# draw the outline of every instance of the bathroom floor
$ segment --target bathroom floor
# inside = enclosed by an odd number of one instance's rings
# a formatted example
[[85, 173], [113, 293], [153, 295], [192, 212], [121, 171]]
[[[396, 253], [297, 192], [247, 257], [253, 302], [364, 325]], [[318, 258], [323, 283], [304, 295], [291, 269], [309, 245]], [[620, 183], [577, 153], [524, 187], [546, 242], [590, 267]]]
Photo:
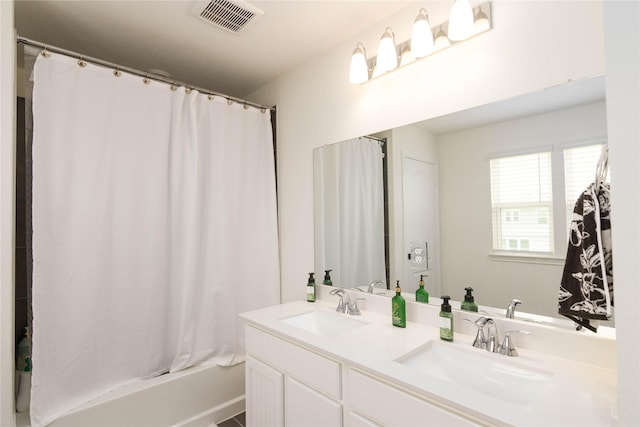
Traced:
[[218, 427], [245, 427], [246, 425], [245, 413], [244, 412], [239, 414], [234, 417], [217, 424]]

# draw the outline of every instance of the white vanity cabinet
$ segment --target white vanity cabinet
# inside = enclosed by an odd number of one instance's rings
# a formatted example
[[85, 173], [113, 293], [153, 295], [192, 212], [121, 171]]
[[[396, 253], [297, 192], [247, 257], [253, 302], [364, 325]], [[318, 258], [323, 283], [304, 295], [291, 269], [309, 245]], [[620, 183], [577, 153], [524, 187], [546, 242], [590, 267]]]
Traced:
[[304, 427], [308, 426], [329, 427], [351, 426], [358, 427], [391, 426], [417, 426], [426, 425], [469, 426], [478, 425], [450, 408], [406, 392], [369, 373], [363, 372], [350, 366], [348, 362], [340, 362], [320, 352], [308, 349], [252, 326], [247, 326], [245, 331], [247, 356], [246, 363], [246, 414], [248, 427]]
[[261, 427], [342, 426], [343, 410], [342, 402], [341, 363], [255, 328], [247, 326], [245, 331], [247, 356], [246, 363], [246, 381], [247, 427]]
[[[412, 307], [416, 315], [424, 316], [424, 322], [411, 321], [406, 328], [394, 328], [389, 320], [388, 299], [371, 296], [367, 308], [358, 318], [335, 312], [335, 300], [296, 301], [240, 314], [245, 321], [247, 425], [251, 427], [304, 427], [308, 426], [351, 427], [532, 425], [558, 426], [573, 425], [616, 425], [616, 370], [608, 367], [615, 364], [615, 349], [611, 340], [526, 325], [532, 334], [553, 342], [554, 350], [561, 343], [567, 354], [580, 347], [586, 353], [597, 344], [606, 347], [597, 353], [603, 358], [599, 364], [588, 363], [592, 357], [569, 359], [522, 346], [520, 357], [512, 358], [473, 349], [473, 336], [460, 332], [453, 343], [440, 342], [437, 318], [438, 308], [422, 304]], [[503, 319], [502, 330], [517, 329], [525, 325], [520, 322]], [[580, 389], [580, 394], [565, 393], [571, 389]], [[456, 312], [457, 317], [478, 315]]]

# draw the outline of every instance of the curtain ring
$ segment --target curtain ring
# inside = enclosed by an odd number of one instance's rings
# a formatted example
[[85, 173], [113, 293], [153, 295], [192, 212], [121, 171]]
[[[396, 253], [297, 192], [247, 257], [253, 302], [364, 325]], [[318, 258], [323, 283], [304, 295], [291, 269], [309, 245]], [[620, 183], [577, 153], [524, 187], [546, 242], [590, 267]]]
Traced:
[[243, 108], [244, 108], [246, 111], [249, 107], [245, 101]]
[[119, 68], [118, 66], [113, 72], [113, 75], [117, 77], [120, 77], [122, 73]]
[[176, 82], [175, 80], [173, 84], [172, 85], [171, 83], [170, 90], [175, 91], [177, 90]]
[[85, 67], [87, 66], [87, 63], [84, 61], [82, 56], [80, 56], [80, 57], [77, 63], [78, 63], [79, 66], [84, 68]]
[[149, 84], [150, 82], [150, 80], [148, 76], [148, 72], [147, 74], [143, 79], [143, 83], [145, 84]]
[[43, 52], [42, 50], [42, 55], [45, 57], [49, 57], [50, 55], [50, 51], [49, 53], [48, 48], [49, 47], [45, 46]]
[[234, 102], [230, 99], [227, 99], [227, 103], [228, 105], [232, 105], [233, 103]]
[[190, 94], [192, 90], [191, 88], [187, 87], [185, 89], [185, 93], [188, 94]]
[[261, 108], [261, 113], [264, 113], [262, 114], [266, 113], [266, 109], [265, 108]]
[[214, 96], [212, 95], [208, 95], [208, 98], [210, 101], [214, 99]]

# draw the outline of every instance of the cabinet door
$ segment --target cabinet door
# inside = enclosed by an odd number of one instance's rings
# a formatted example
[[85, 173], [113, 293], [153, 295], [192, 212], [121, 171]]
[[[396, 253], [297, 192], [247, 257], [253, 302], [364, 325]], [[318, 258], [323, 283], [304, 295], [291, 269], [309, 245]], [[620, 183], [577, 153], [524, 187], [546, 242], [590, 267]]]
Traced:
[[280, 427], [284, 425], [283, 421], [284, 403], [284, 377], [282, 373], [250, 356], [247, 356], [245, 364], [246, 376], [246, 421], [248, 427]]
[[288, 427], [310, 427], [314, 426], [321, 427], [338, 427], [342, 426], [342, 405], [338, 402], [320, 393], [288, 376], [285, 381], [285, 398], [286, 402], [285, 413], [285, 425]]

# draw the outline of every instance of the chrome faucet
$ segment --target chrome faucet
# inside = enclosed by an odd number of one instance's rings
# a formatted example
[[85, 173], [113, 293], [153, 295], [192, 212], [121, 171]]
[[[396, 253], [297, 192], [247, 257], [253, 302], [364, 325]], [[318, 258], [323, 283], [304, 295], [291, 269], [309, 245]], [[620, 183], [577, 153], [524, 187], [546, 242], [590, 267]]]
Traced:
[[[500, 343], [498, 331], [493, 319], [482, 316], [473, 322], [478, 328], [476, 337], [473, 343], [473, 347], [479, 348], [494, 353], [499, 353], [511, 357], [516, 357], [518, 354], [511, 336], [514, 333], [529, 334], [529, 331], [521, 331], [513, 330], [505, 332], [504, 340]], [[487, 328], [487, 334], [485, 335], [484, 331], [485, 325]], [[471, 322], [469, 319], [464, 319]]]
[[349, 315], [355, 316], [359, 316], [361, 313], [357, 303], [358, 298], [354, 297], [347, 291], [343, 289], [334, 289], [330, 291], [330, 295], [338, 295], [340, 298], [336, 311], [341, 313], [345, 313]]
[[[474, 347], [492, 352], [498, 352], [499, 346], [499, 340], [497, 328], [493, 319], [483, 316], [472, 322], [478, 327], [476, 337], [472, 344]], [[485, 326], [487, 326], [487, 335], [485, 335], [484, 330]], [[465, 319], [471, 322], [471, 320]]]
[[380, 280], [376, 280], [372, 282], [371, 282], [368, 287], [367, 293], [373, 293], [373, 289], [374, 289], [376, 285], [385, 285], [385, 282]]
[[487, 342], [486, 338], [484, 334], [484, 327], [488, 321], [487, 317], [482, 316], [474, 322], [468, 319], [464, 319], [473, 323], [477, 328], [477, 333], [475, 338], [471, 346], [481, 349], [486, 349]]
[[[490, 352], [498, 352], [500, 343], [499, 340], [499, 334], [497, 328], [493, 319], [488, 318], [486, 323], [487, 325], [487, 339], [486, 350]], [[491, 329], [494, 329], [492, 334]]]
[[521, 303], [521, 301], [517, 299], [513, 299], [509, 304], [506, 310], [506, 318], [513, 319], [514, 317], [516, 306]]

